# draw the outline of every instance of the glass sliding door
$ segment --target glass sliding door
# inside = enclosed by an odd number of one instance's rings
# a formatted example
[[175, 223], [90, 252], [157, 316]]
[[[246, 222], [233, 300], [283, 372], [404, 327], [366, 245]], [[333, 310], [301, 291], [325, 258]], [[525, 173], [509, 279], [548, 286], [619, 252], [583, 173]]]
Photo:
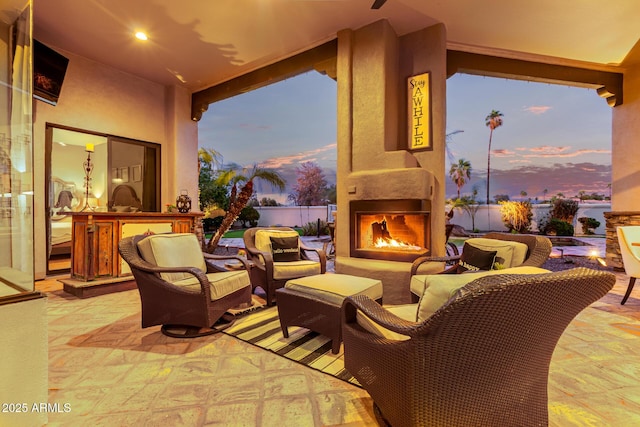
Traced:
[[[147, 212], [157, 212], [161, 211], [160, 200], [160, 181], [159, 177], [160, 167], [160, 148], [158, 144], [148, 143], [119, 137], [109, 136], [109, 162], [110, 168], [109, 193], [109, 199], [108, 203], [111, 210], [125, 210], [137, 209]], [[138, 200], [132, 199], [134, 203], [127, 203], [127, 195], [131, 195]]]
[[0, 106], [0, 196], [0, 304], [3, 298], [11, 298], [15, 295], [34, 291], [33, 244], [33, 155], [32, 132], [32, 55], [31, 32], [31, 8], [23, 1], [18, 1], [2, 12], [8, 19], [0, 20]]

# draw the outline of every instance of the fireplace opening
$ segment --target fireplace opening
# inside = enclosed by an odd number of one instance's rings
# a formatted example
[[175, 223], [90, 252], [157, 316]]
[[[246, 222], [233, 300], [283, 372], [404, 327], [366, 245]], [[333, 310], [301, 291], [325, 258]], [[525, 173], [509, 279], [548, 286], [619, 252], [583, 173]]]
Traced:
[[429, 211], [378, 211], [374, 212], [368, 211], [354, 211], [352, 216], [353, 220], [353, 226], [351, 255], [355, 257], [411, 262], [418, 257], [429, 254], [430, 235], [429, 230]]

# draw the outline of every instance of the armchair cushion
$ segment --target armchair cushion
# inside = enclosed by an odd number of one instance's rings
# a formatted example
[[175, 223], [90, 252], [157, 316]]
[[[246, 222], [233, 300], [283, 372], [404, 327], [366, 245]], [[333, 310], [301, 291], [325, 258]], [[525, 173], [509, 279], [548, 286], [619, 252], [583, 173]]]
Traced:
[[319, 262], [311, 260], [300, 260], [298, 261], [278, 262], [274, 262], [273, 278], [277, 280], [283, 280], [319, 274], [321, 274], [321, 265]]
[[424, 289], [419, 295], [421, 295], [417, 308], [415, 321], [421, 322], [427, 319], [451, 298], [458, 290], [474, 280], [485, 276], [501, 274], [534, 274], [549, 273], [549, 270], [536, 267], [522, 266], [508, 269], [484, 271], [464, 274], [446, 275], [431, 275], [425, 276]]
[[502, 240], [487, 238], [470, 238], [472, 239], [467, 239], [465, 243], [486, 251], [496, 251], [496, 257], [494, 263], [499, 263], [505, 268], [515, 267], [521, 265], [525, 260], [528, 250], [528, 246], [524, 243], [513, 241]]
[[[430, 317], [451, 298], [456, 295], [460, 288], [481, 277], [500, 274], [536, 274], [549, 273], [550, 271], [545, 269], [525, 266], [513, 268], [506, 270], [495, 270], [456, 275], [430, 275], [426, 276], [428, 284], [418, 304], [390, 305], [383, 308], [403, 319], [414, 322], [422, 322]], [[396, 333], [385, 328], [370, 319], [358, 310], [357, 321], [364, 329], [381, 337], [394, 340], [408, 340], [408, 336]]]
[[457, 270], [458, 273], [462, 273], [468, 271], [491, 270], [493, 266], [496, 257], [497, 251], [489, 251], [478, 248], [465, 242]]
[[299, 234], [293, 230], [292, 231], [278, 230], [265, 229], [256, 231], [255, 236], [255, 246], [259, 251], [264, 252], [272, 252], [271, 237], [280, 237], [278, 238], [294, 237], [299, 238]]
[[[372, 320], [358, 309], [356, 320], [358, 324], [368, 331], [380, 337], [398, 341], [404, 341], [410, 339], [409, 336], [397, 333], [382, 326]], [[399, 317], [408, 321], [415, 322], [416, 318], [416, 312], [417, 304], [405, 304], [401, 305], [396, 305], [384, 306], [385, 309]]]
[[[138, 242], [138, 248], [141, 255], [144, 260], [156, 266], [163, 267], [195, 267], [205, 272], [207, 271], [206, 263], [199, 243], [195, 234], [187, 233], [177, 233], [173, 234], [158, 234], [149, 236]], [[160, 273], [161, 277], [165, 280], [172, 283], [185, 279], [194, 278], [190, 273]]]
[[[241, 270], [237, 271], [219, 272], [206, 274], [210, 284], [211, 301], [215, 301], [243, 288], [250, 286], [250, 281], [249, 276], [246, 270]], [[189, 275], [191, 277], [173, 282], [174, 285], [197, 292], [201, 291], [200, 283], [196, 277]]]
[[270, 239], [274, 262], [282, 262], [299, 261], [300, 257], [299, 240], [298, 236], [293, 237], [278, 237], [270, 236]]

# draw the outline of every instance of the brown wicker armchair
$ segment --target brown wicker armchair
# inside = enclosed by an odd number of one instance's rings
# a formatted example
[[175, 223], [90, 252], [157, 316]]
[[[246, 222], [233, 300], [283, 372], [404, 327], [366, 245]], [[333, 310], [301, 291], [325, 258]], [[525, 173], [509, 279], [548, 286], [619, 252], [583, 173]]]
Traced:
[[[228, 309], [239, 306], [250, 306], [252, 289], [248, 273], [248, 264], [246, 260], [236, 256], [219, 256], [203, 253], [195, 235], [175, 233], [146, 236], [140, 235], [122, 239], [119, 244], [119, 253], [129, 265], [137, 284], [142, 306], [142, 328], [162, 324], [162, 332], [166, 335], [174, 337], [192, 337], [212, 334], [228, 327], [232, 322], [232, 318], [222, 318]], [[227, 271], [214, 265], [211, 261], [234, 258], [245, 265], [245, 270]]]
[[[523, 262], [517, 265], [521, 267], [541, 267], [549, 257], [552, 249], [552, 244], [549, 238], [542, 236], [523, 234], [516, 234], [493, 232], [483, 236], [484, 239], [490, 239], [502, 241], [522, 243], [527, 246]], [[444, 262], [448, 264], [445, 269], [437, 274], [456, 274], [462, 254], [458, 255], [443, 257], [429, 257], [429, 256], [417, 258], [413, 263], [411, 269], [411, 279], [410, 286], [412, 294], [412, 302], [417, 302], [426, 283], [427, 275], [418, 274], [419, 266], [426, 262]], [[511, 267], [515, 267], [516, 265], [511, 265]]]
[[[247, 229], [243, 236], [247, 257], [255, 264], [251, 271], [253, 288], [259, 286], [266, 292], [267, 305], [272, 305], [275, 300], [275, 290], [282, 287], [288, 280], [303, 277], [319, 274], [324, 274], [326, 270], [326, 253], [321, 249], [306, 247], [294, 229], [287, 227], [256, 227]], [[297, 240], [299, 259], [288, 261], [275, 261], [270, 239], [274, 237]], [[312, 258], [309, 252], [315, 252], [316, 256]]]
[[[435, 313], [421, 322], [403, 320], [365, 296], [348, 297], [343, 305], [343, 333], [345, 366], [357, 379], [372, 397], [376, 412], [394, 427], [431, 425], [438, 426], [501, 426], [548, 425], [547, 386], [550, 362], [556, 343], [567, 326], [579, 312], [606, 294], [615, 284], [615, 276], [611, 273], [581, 268], [561, 272], [533, 275], [500, 275], [483, 277], [467, 285]], [[372, 332], [372, 324], [384, 331], [387, 338]], [[358, 310], [371, 319], [366, 329], [363, 319]], [[404, 338], [389, 338], [394, 333]]]

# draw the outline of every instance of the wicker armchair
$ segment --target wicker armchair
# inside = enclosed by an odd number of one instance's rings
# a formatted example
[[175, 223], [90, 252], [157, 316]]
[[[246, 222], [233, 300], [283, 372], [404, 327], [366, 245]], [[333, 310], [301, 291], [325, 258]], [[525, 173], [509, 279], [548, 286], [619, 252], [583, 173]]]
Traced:
[[[541, 236], [522, 234], [516, 234], [492, 232], [482, 236], [486, 239], [489, 239], [522, 243], [527, 245], [527, 252], [523, 262], [517, 266], [528, 267], [541, 267], [549, 257], [552, 249], [552, 244], [549, 238]], [[421, 264], [427, 262], [443, 262], [447, 263], [446, 268], [438, 274], [456, 274], [462, 254], [458, 255], [443, 257], [429, 257], [429, 256], [417, 258], [413, 263], [411, 269], [411, 279], [410, 286], [412, 293], [412, 302], [417, 302], [420, 296], [420, 291], [425, 285], [426, 275], [417, 274]]]
[[[275, 290], [282, 287], [288, 280], [303, 277], [319, 274], [324, 274], [326, 270], [326, 253], [321, 249], [306, 247], [294, 229], [287, 227], [256, 227], [247, 229], [243, 236], [247, 256], [254, 264], [251, 271], [253, 288], [259, 286], [266, 292], [267, 305], [273, 305], [276, 295]], [[274, 260], [270, 239], [277, 236], [288, 238], [297, 237], [299, 252], [299, 260], [278, 262]], [[316, 256], [312, 258], [309, 252], [315, 252]]]
[[[611, 273], [581, 268], [561, 272], [533, 275], [499, 275], [480, 278], [460, 289], [456, 295], [432, 315], [421, 322], [403, 320], [365, 296], [348, 297], [343, 305], [343, 333], [345, 366], [372, 397], [377, 414], [394, 427], [411, 426], [501, 426], [548, 425], [547, 388], [550, 361], [556, 344], [566, 327], [579, 312], [606, 294], [615, 284], [615, 276]], [[381, 331], [372, 332], [371, 324], [376, 325]]]
[[[248, 273], [248, 264], [245, 259], [235, 256], [219, 256], [203, 253], [195, 235], [188, 233], [181, 233], [146, 236], [140, 235], [122, 239], [119, 244], [119, 253], [129, 265], [137, 284], [142, 306], [142, 328], [162, 324], [162, 332], [166, 335], [174, 337], [192, 337], [212, 334], [228, 327], [232, 322], [232, 318], [222, 318], [226, 311], [231, 308], [241, 306], [250, 306], [252, 289]], [[229, 271], [214, 265], [211, 261], [234, 258], [245, 265], [245, 270]], [[156, 243], [155, 252], [149, 247], [151, 240]], [[161, 255], [163, 244], [166, 256]]]
[[636, 246], [640, 241], [640, 226], [622, 226], [616, 228], [619, 246], [626, 275], [629, 276], [629, 280], [626, 292], [621, 302], [621, 306], [625, 304], [630, 296], [634, 287], [637, 277], [640, 277], [640, 246]]

